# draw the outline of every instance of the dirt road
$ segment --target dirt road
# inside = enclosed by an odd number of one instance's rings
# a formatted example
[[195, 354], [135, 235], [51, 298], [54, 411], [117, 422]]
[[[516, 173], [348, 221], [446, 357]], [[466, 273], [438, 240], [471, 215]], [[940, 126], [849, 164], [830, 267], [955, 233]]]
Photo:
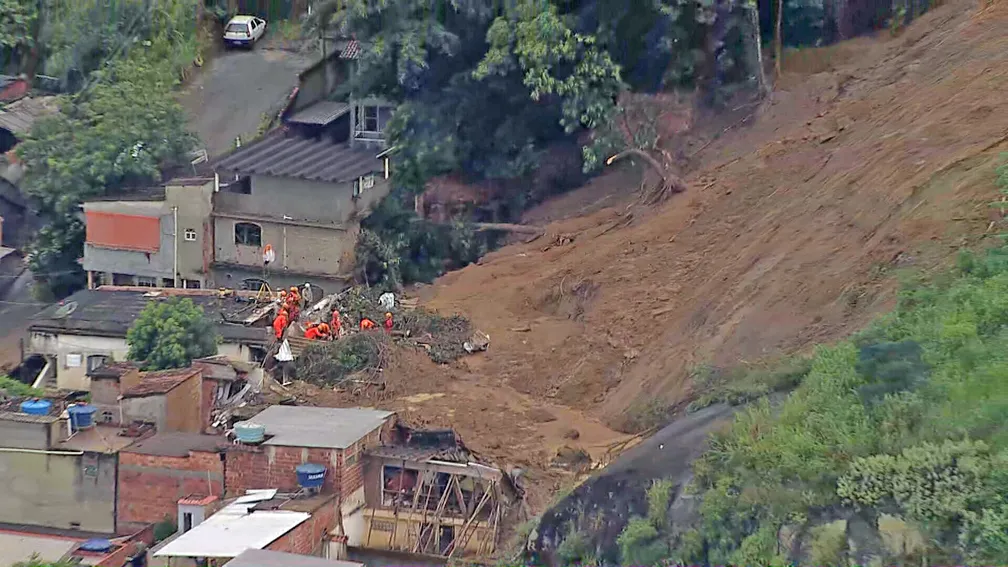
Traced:
[[190, 129], [199, 136], [210, 156], [220, 155], [234, 147], [235, 138], [239, 136], [246, 140], [256, 132], [264, 113], [276, 111], [297, 84], [297, 74], [314, 62], [313, 54], [303, 54], [274, 48], [269, 37], [265, 37], [251, 50], [229, 50], [219, 52], [185, 90], [180, 102], [188, 112]]

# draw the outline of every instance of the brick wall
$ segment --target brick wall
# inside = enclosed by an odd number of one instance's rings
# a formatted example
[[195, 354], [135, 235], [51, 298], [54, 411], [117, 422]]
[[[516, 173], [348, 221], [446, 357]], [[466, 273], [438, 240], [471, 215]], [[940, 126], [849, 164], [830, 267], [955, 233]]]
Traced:
[[201, 396], [201, 410], [200, 408], [201, 417], [202, 431], [207, 433], [210, 429], [210, 424], [212, 416], [212, 411], [215, 399], [218, 383], [216, 380], [210, 379], [203, 377], [201, 387], [202, 391]]
[[142, 524], [159, 522], [166, 517], [177, 518], [177, 501], [185, 496], [194, 495], [223, 494], [224, 465], [217, 453], [190, 452], [188, 457], [174, 457], [121, 452], [118, 485], [119, 492], [117, 514], [119, 524]]
[[192, 376], [166, 394], [166, 431], [175, 431], [197, 433], [203, 431], [202, 410], [202, 373], [197, 373]]
[[299, 490], [295, 468], [302, 463], [316, 463], [327, 467], [326, 477], [323, 487], [323, 492], [338, 492], [340, 488], [340, 476], [342, 461], [342, 451], [337, 449], [305, 448], [281, 446], [253, 446], [230, 446], [227, 451], [226, 482], [229, 495], [239, 495], [250, 489], [275, 488], [282, 492]]
[[337, 501], [333, 499], [321, 508], [315, 511], [309, 519], [268, 545], [266, 549], [276, 551], [307, 555], [319, 556], [323, 554], [326, 536], [334, 532], [337, 520]]

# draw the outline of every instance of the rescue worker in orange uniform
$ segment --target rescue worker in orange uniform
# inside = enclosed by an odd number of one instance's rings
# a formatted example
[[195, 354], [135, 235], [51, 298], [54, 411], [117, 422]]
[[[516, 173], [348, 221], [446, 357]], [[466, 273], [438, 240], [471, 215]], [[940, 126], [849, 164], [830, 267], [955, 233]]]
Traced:
[[321, 322], [317, 328], [320, 341], [321, 340], [330, 340], [331, 338], [329, 325], [325, 322]]
[[301, 301], [301, 297], [297, 286], [291, 286], [290, 290], [288, 295], [292, 298], [292, 300], [295, 304], [300, 305]]
[[385, 320], [383, 325], [386, 334], [390, 334], [392, 332], [394, 323], [393, 322], [392, 314], [388, 312], [385, 315]]
[[277, 341], [281, 339], [288, 324], [288, 312], [285, 310], [281, 310], [273, 322], [273, 327]]
[[304, 334], [305, 338], [311, 340], [315, 340], [320, 339], [321, 335], [318, 323], [312, 323], [308, 325], [308, 326]]
[[374, 329], [376, 326], [374, 322], [368, 318], [364, 317], [360, 313], [360, 330], [365, 331]]
[[340, 313], [335, 309], [332, 314], [331, 321], [331, 325], [334, 338], [339, 338], [342, 334], [342, 326]]

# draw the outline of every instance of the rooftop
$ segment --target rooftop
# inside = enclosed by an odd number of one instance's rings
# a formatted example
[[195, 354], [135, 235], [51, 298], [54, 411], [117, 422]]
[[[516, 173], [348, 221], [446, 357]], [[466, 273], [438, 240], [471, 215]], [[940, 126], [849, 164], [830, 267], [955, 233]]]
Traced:
[[36, 423], [45, 424], [52, 423], [59, 420], [59, 415], [32, 415], [18, 412], [0, 411], [0, 420], [5, 421], [13, 421], [23, 423]]
[[334, 560], [302, 555], [258, 549], [248, 549], [227, 563], [224, 567], [365, 567], [362, 563]]
[[315, 103], [295, 113], [286, 120], [293, 123], [325, 126], [330, 124], [342, 116], [349, 114], [351, 108], [349, 104], [345, 102], [323, 100]]
[[225, 156], [215, 164], [215, 169], [246, 175], [266, 175], [335, 183], [353, 180], [365, 175], [382, 171], [382, 167], [373, 149], [351, 147], [348, 143], [335, 143], [326, 138], [307, 138], [289, 134], [280, 129], [247, 146], [242, 147]]
[[151, 437], [142, 440], [128, 447], [125, 452], [140, 454], [175, 457], [186, 457], [192, 452], [214, 452], [228, 445], [227, 440], [222, 436], [180, 432], [167, 432], [165, 433], [158, 433]]
[[248, 363], [237, 361], [233, 361], [222, 355], [215, 356], [198, 359], [193, 360], [193, 366], [197, 366], [203, 370], [204, 377], [217, 380], [234, 381], [242, 378], [254, 369], [254, 366]]
[[363, 408], [337, 408], [273, 405], [255, 416], [249, 421], [265, 426], [267, 436], [272, 436], [262, 444], [267, 445], [345, 449], [382, 425], [395, 412]]
[[16, 135], [26, 134], [34, 123], [39, 117], [57, 112], [56, 103], [56, 97], [25, 97], [0, 109], [0, 127], [8, 130]]
[[93, 379], [100, 378], [105, 378], [118, 379], [130, 372], [139, 368], [136, 364], [130, 361], [117, 361], [106, 363], [88, 372], [87, 376]]
[[123, 398], [145, 397], [149, 395], [166, 394], [192, 377], [201, 373], [201, 368], [189, 368], [173, 369], [149, 372], [143, 373], [140, 382], [122, 393]]
[[311, 517], [309, 513], [286, 510], [266, 511], [251, 511], [257, 503], [275, 498], [277, 490], [250, 491], [226, 506], [189, 531], [182, 534], [154, 553], [154, 557], [217, 557], [232, 558], [249, 549], [262, 549]]
[[103, 287], [96, 289], [79, 291], [61, 302], [46, 309], [32, 318], [29, 330], [35, 332], [48, 332], [124, 338], [127, 331], [148, 303], [174, 296], [183, 295], [191, 299], [206, 312], [209, 317], [217, 323], [217, 330], [225, 341], [234, 342], [263, 343], [268, 339], [265, 327], [253, 327], [235, 323], [247, 317], [255, 307], [255, 303], [249, 298], [238, 296], [220, 297], [216, 290], [179, 290], [146, 288], [146, 291], [133, 289], [110, 289]]
[[131, 445], [138, 440], [134, 437], [128, 437], [120, 435], [121, 428], [113, 426], [97, 425], [92, 428], [78, 431], [69, 439], [59, 444], [58, 448], [62, 450], [70, 450], [106, 453], [115, 453]]
[[0, 565], [13, 565], [19, 562], [28, 561], [34, 554], [39, 564], [58, 561], [84, 539], [75, 539], [30, 533], [5, 531], [0, 531]]

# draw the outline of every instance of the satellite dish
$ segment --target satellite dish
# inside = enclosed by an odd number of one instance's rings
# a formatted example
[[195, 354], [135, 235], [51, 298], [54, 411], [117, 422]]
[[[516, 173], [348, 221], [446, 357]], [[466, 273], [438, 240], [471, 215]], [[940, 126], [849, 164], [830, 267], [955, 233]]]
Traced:
[[78, 307], [78, 303], [75, 301], [70, 301], [59, 307], [53, 315], [53, 318], [65, 318], [72, 314]]

